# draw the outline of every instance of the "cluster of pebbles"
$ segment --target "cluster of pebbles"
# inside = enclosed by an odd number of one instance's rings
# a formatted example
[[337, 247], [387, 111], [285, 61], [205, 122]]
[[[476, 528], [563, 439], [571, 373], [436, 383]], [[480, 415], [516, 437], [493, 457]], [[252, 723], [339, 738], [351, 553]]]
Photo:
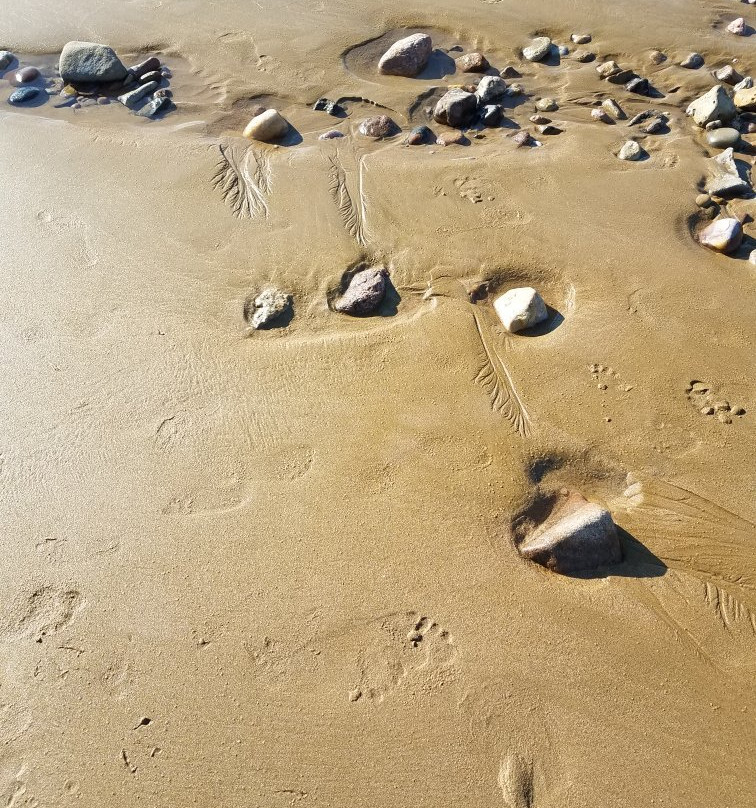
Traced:
[[[57, 75], [51, 78], [44, 77], [38, 67], [29, 65], [17, 68], [11, 82], [19, 87], [9, 96], [9, 104], [19, 105], [38, 100], [43, 93], [46, 97], [58, 95], [63, 99], [56, 107], [68, 106], [76, 110], [87, 106], [104, 105], [116, 100], [141, 117], [151, 118], [170, 109], [172, 93], [168, 85], [172, 76], [170, 71], [155, 55], [131, 67], [126, 67], [111, 47], [96, 43], [73, 41], [65, 45], [60, 56]], [[6, 70], [16, 59], [15, 55], [7, 51], [0, 51], [0, 70]]]

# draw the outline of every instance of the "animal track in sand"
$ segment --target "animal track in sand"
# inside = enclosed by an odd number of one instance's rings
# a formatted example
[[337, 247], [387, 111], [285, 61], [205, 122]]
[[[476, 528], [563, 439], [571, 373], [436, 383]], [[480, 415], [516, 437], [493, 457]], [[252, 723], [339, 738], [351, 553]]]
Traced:
[[39, 588], [23, 598], [13, 606], [4, 619], [0, 628], [0, 638], [19, 636], [32, 638], [40, 644], [46, 636], [55, 634], [64, 628], [72, 621], [75, 614], [81, 607], [83, 602], [79, 592], [72, 589], [63, 589], [47, 585]]
[[697, 380], [691, 380], [686, 388], [686, 394], [689, 402], [704, 416], [716, 416], [719, 421], [726, 424], [731, 424], [734, 417], [740, 418], [746, 414], [746, 409], [739, 405], [732, 405], [726, 400], [718, 395], [711, 384]]
[[386, 616], [370, 622], [364, 629], [363, 646], [357, 656], [358, 680], [350, 695], [350, 700], [355, 701], [363, 698], [380, 704], [393, 691], [401, 686], [405, 679], [412, 678], [414, 687], [418, 686], [429, 692], [454, 678], [454, 666], [459, 654], [452, 636], [432, 619], [414, 612]]
[[594, 363], [588, 366], [593, 381], [597, 383], [597, 389], [604, 391], [611, 385], [615, 386], [618, 391], [625, 392], [629, 392], [634, 389], [635, 385], [622, 383], [620, 374], [611, 367], [596, 363]]

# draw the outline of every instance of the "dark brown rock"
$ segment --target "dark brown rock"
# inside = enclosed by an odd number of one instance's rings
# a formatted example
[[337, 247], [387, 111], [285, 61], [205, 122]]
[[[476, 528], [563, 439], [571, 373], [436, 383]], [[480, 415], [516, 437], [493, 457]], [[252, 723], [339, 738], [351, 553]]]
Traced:
[[484, 73], [490, 69], [490, 64], [484, 55], [478, 52], [474, 52], [463, 56], [455, 60], [457, 70], [464, 73]]

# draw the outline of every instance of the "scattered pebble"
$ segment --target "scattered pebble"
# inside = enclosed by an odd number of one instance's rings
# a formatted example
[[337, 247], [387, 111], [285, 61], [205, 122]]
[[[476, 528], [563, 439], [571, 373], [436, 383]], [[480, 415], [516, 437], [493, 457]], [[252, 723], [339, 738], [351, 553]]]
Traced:
[[473, 94], [457, 89], [451, 89], [440, 98], [435, 107], [433, 114], [434, 119], [439, 123], [454, 127], [465, 125], [470, 119], [477, 109], [477, 97]]
[[716, 148], [720, 148], [725, 149], [736, 145], [740, 138], [740, 132], [736, 129], [728, 127], [722, 127], [707, 132], [706, 137], [708, 144]]
[[529, 132], [525, 130], [521, 130], [509, 136], [518, 147], [529, 146], [534, 144], [535, 142]]
[[622, 120], [626, 118], [626, 115], [622, 109], [616, 101], [610, 98], [602, 100], [602, 107], [604, 111], [616, 118]]
[[710, 195], [703, 193], [696, 196], [695, 203], [698, 207], [703, 208], [708, 208], [713, 204]]
[[520, 72], [512, 66], [507, 66], [500, 71], [500, 76], [505, 79], [511, 79], [520, 78], [521, 76]]
[[650, 120], [642, 129], [643, 132], [647, 134], [657, 134], [663, 131], [667, 125], [666, 119], [662, 117], [655, 117]]
[[408, 77], [414, 77], [424, 68], [428, 61], [432, 52], [432, 41], [429, 35], [421, 33], [416, 33], [397, 41], [384, 53], [379, 62], [378, 69], [380, 73], [387, 75], [394, 75]]
[[634, 140], [627, 140], [620, 150], [617, 155], [619, 159], [627, 161], [636, 161], [642, 158], [645, 154], [645, 152], [641, 146]]
[[264, 289], [253, 301], [247, 301], [244, 308], [245, 318], [254, 329], [266, 328], [291, 310], [292, 296], [275, 288]]
[[172, 91], [167, 88], [160, 88], [153, 93], [153, 98], [161, 98], [163, 97], [168, 98], [172, 98]]
[[171, 101], [169, 97], [161, 96], [159, 97], [153, 97], [145, 106], [138, 110], [135, 114], [142, 117], [152, 118], [162, 110], [166, 109], [170, 105]]
[[493, 303], [495, 311], [505, 328], [511, 333], [529, 328], [548, 319], [548, 312], [545, 302], [539, 293], [532, 287], [513, 288], [497, 298]]
[[145, 75], [160, 70], [161, 66], [160, 60], [157, 57], [153, 56], [140, 63], [129, 68], [129, 74], [138, 80]]
[[123, 104], [130, 109], [134, 109], [141, 100], [154, 91], [158, 89], [158, 82], [150, 82], [119, 96], [118, 95], [118, 100]]
[[559, 127], [552, 124], [547, 124], [543, 125], [538, 125], [536, 128], [539, 133], [543, 135], [551, 136], [561, 134], [564, 130]]
[[705, 406], [700, 409], [700, 413], [704, 415], [713, 415], [715, 411], [713, 406]]
[[38, 68], [31, 66], [27, 66], [18, 70], [15, 74], [15, 80], [19, 83], [27, 83], [33, 81], [38, 78], [40, 74]]
[[529, 120], [533, 123], [539, 125], [543, 125], [551, 123], [552, 121], [551, 119], [543, 115], [537, 114], [530, 116]]
[[713, 75], [719, 82], [731, 85], [735, 85], [744, 78], [730, 65], [727, 65], [713, 72]]
[[744, 17], [739, 17], [734, 20], [729, 24], [727, 25], [726, 30], [734, 35], [743, 36], [747, 33], [747, 26]]
[[497, 76], [485, 76], [480, 80], [475, 93], [479, 104], [486, 105], [505, 97], [507, 86], [504, 80]]
[[558, 47], [557, 45], [557, 50], [560, 57], [564, 57], [568, 55], [570, 51], [569, 52], [569, 48], [565, 45], [559, 45]]
[[524, 86], [518, 83], [514, 83], [507, 87], [506, 95], [509, 97], [513, 97], [521, 95], [524, 93]]
[[572, 57], [575, 61], [582, 63], [588, 63], [594, 61], [596, 57], [594, 52], [589, 51], [580, 49], [573, 52]]
[[532, 62], [538, 62], [544, 59], [548, 54], [551, 48], [552, 42], [548, 37], [539, 37], [532, 40], [531, 44], [523, 48], [522, 54], [525, 59]]
[[545, 97], [538, 100], [535, 104], [536, 109], [543, 112], [550, 112], [558, 110], [558, 105], [555, 99], [549, 97]]
[[685, 111], [687, 115], [693, 117], [694, 122], [701, 127], [705, 127], [707, 123], [716, 120], [729, 121], [736, 115], [736, 105], [725, 90], [723, 86], [718, 84], [690, 104]]
[[458, 70], [463, 73], [484, 73], [490, 69], [490, 64], [484, 55], [478, 52], [472, 52], [456, 59], [455, 63]]
[[754, 84], [753, 78], [750, 76], [745, 76], [742, 80], [735, 84], [733, 88], [735, 92], [742, 90], [753, 88]]
[[19, 104], [27, 102], [35, 98], [40, 92], [39, 88], [35, 87], [23, 87], [14, 91], [9, 98], [9, 102], [13, 104]]
[[598, 108], [591, 110], [591, 119], [607, 124], [612, 124], [614, 121], [607, 113], [604, 109]]
[[590, 34], [577, 34], [573, 33], [570, 38], [573, 43], [581, 45], [591, 42], [592, 38]]
[[110, 99], [105, 96], [101, 96], [97, 98], [97, 103], [100, 105], [107, 105], [110, 103]]
[[652, 63], [657, 65], [661, 64], [667, 60], [667, 56], [663, 52], [656, 50], [652, 50], [649, 55], [649, 59]]
[[733, 98], [733, 105], [737, 110], [744, 111], [756, 111], [756, 88], [752, 87], [736, 91]]
[[756, 249], [755, 249], [750, 252], [749, 257], [749, 263], [753, 265], [756, 265]]
[[359, 133], [367, 137], [371, 137], [377, 139], [393, 136], [400, 130], [399, 126], [389, 117], [385, 115], [379, 115], [370, 117], [362, 121], [358, 128]]
[[279, 113], [275, 110], [269, 109], [252, 118], [243, 131], [243, 137], [260, 141], [267, 142], [277, 139], [285, 135], [289, 127], [288, 121]]
[[710, 224], [699, 233], [699, 241], [702, 245], [719, 252], [730, 253], [738, 249], [742, 240], [743, 232], [740, 221], [733, 218], [725, 218], [716, 220]]
[[620, 73], [622, 69], [620, 67], [615, 61], [609, 60], [597, 66], [596, 70], [600, 78], [605, 79], [616, 74]]
[[[707, 182], [704, 189], [710, 196], [727, 197], [752, 194], [750, 184], [740, 176], [734, 157], [734, 148], [728, 147], [720, 154], [708, 161], [711, 177]], [[718, 129], [710, 133], [707, 138], [726, 130]]]
[[632, 78], [625, 86], [625, 88], [628, 92], [632, 92], [641, 95], [648, 96], [650, 93], [650, 86], [648, 80], [640, 77]]
[[694, 52], [686, 57], [679, 65], [688, 69], [698, 69], [704, 65], [704, 59], [701, 54]]
[[151, 71], [140, 76], [138, 80], [140, 84], [144, 84], [152, 82], [156, 82], [159, 84], [163, 79], [163, 74], [159, 71]]
[[320, 140], [327, 140], [339, 138], [344, 137], [344, 133], [338, 130], [330, 130], [318, 136]]
[[388, 272], [384, 267], [371, 267], [356, 272], [351, 278], [343, 294], [334, 302], [333, 307], [335, 311], [356, 316], [363, 316], [373, 314], [379, 307], [383, 301], [386, 293]]
[[112, 48], [101, 44], [77, 41], [67, 42], [62, 51], [59, 62], [59, 72], [64, 81], [76, 83], [81, 82], [96, 82], [100, 83], [124, 80], [129, 73]]
[[429, 127], [421, 125], [412, 129], [408, 135], [406, 141], [410, 145], [420, 145], [428, 142], [433, 138], [433, 134]]
[[460, 130], [442, 132], [436, 139], [436, 143], [443, 146], [454, 145], [465, 145], [468, 141], [465, 135]]
[[342, 115], [345, 111], [337, 102], [324, 98], [319, 98], [312, 107], [316, 111], [324, 111], [331, 115], [336, 116]]
[[502, 108], [498, 105], [485, 105], [480, 112], [481, 121], [485, 126], [492, 127], [498, 126], [501, 121], [503, 113]]
[[15, 60], [15, 56], [12, 52], [5, 50], [0, 50], [0, 70], [4, 70]]

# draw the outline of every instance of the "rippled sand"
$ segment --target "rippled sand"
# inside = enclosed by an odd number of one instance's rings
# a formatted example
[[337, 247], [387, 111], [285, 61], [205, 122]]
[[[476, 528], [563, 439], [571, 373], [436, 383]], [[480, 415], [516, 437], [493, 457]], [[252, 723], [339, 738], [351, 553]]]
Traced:
[[[8, 806], [363, 806], [367, 808], [603, 808], [747, 806], [756, 801], [756, 567], [754, 519], [753, 265], [700, 248], [689, 231], [709, 149], [683, 113], [689, 101], [714, 84], [709, 70], [737, 57], [739, 73], [753, 73], [753, 37], [735, 38], [723, 26], [740, 14], [756, 27], [756, 9], [734, 2], [510, 2], [211, 4], [197, 2], [30, 2], [4, 9], [5, 47], [48, 69], [69, 38], [108, 42], [126, 58], [157, 52], [172, 70], [176, 110], [158, 122], [139, 120], [117, 105], [79, 110], [8, 106], [9, 82], [0, 79], [4, 205], [0, 475], [5, 559], [0, 600], [0, 794]], [[465, 147], [404, 147], [400, 139], [376, 144], [355, 134], [358, 122], [381, 107], [407, 130], [439, 87], [458, 82], [442, 52], [419, 80], [377, 76], [373, 60], [404, 29], [429, 31], [438, 48], [480, 49], [497, 68], [516, 65], [529, 98], [512, 100], [509, 119], [528, 127], [534, 97], [555, 96], [564, 133], [533, 149], [516, 149], [502, 128]], [[510, 520], [538, 494], [567, 484], [608, 507], [622, 529], [626, 561], [607, 575], [569, 579], [520, 559], [511, 541]], [[597, 80], [595, 64], [523, 65], [517, 51], [537, 32], [561, 42], [587, 30], [591, 49], [647, 75], [665, 96], [652, 102]], [[325, 300], [346, 270], [365, 258], [390, 265], [398, 300], [385, 317], [354, 319], [330, 311]], [[507, 337], [468, 293], [484, 280], [494, 289], [536, 285], [553, 311], [550, 325], [534, 336]], [[590, 109], [602, 92], [618, 99], [629, 116], [652, 105], [670, 114], [669, 133], [645, 139], [649, 159], [633, 165], [615, 159], [629, 128], [591, 122]], [[247, 335], [242, 310], [248, 295], [271, 282], [294, 294], [294, 317], [288, 327]], [[252, 146], [238, 136], [260, 102], [279, 108], [296, 130], [286, 146]], [[694, 380], [747, 413], [727, 423], [703, 414]], [[229, 166], [245, 179], [239, 208], [214, 183]], [[309, 107], [321, 96], [343, 99], [350, 116], [339, 121]], [[693, 72], [676, 66], [692, 50], [705, 55], [707, 67]], [[747, 235], [756, 239], [754, 202], [741, 202]], [[325, 143], [317, 136], [335, 125], [349, 136]], [[661, 66], [649, 63], [652, 48], [670, 56]]]

